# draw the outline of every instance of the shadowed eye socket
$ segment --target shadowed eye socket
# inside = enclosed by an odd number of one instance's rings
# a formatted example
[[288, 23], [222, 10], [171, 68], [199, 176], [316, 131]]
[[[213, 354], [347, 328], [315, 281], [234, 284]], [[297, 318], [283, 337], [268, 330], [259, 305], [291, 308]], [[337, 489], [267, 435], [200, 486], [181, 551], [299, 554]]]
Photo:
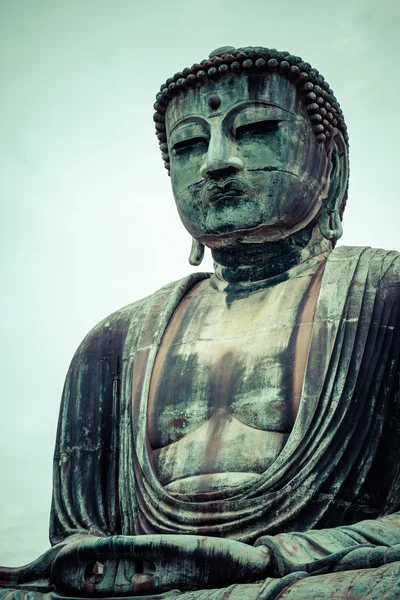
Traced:
[[179, 141], [173, 144], [172, 149], [173, 150], [178, 153], [182, 151], [193, 149], [200, 149], [202, 145], [207, 145], [208, 141], [206, 138], [198, 136], [199, 137], [195, 137]]
[[238, 138], [244, 137], [247, 135], [266, 135], [274, 132], [278, 130], [281, 120], [277, 120], [267, 119], [269, 120], [258, 121], [244, 124], [237, 127], [235, 133], [235, 137]]

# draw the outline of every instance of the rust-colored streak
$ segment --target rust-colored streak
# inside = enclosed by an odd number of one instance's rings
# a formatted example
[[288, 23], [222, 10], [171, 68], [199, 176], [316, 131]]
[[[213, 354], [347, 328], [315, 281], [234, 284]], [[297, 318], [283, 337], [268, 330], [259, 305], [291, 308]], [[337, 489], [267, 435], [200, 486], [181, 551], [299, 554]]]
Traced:
[[310, 284], [307, 289], [305, 301], [302, 306], [299, 316], [294, 356], [293, 381], [293, 404], [294, 416], [297, 415], [300, 400], [301, 396], [306, 366], [309, 350], [314, 317], [322, 279], [325, 263], [322, 263], [319, 267], [312, 279]]
[[218, 455], [221, 450], [222, 445], [221, 443], [224, 430], [228, 423], [230, 416], [230, 408], [232, 380], [232, 376], [235, 363], [233, 352], [228, 352], [222, 358], [214, 375], [214, 383], [212, 392], [215, 397], [211, 399], [215, 404], [215, 398], [219, 397], [218, 407], [210, 421], [207, 432], [207, 442], [205, 446], [204, 457], [205, 472], [213, 473], [217, 470], [215, 466], [218, 461]]
[[[191, 314], [191, 306], [196, 296], [196, 292], [199, 288], [201, 284], [197, 284], [192, 288], [191, 293], [186, 295], [181, 301], [175, 311], [163, 335], [160, 346], [158, 350], [152, 374], [149, 392], [147, 411], [148, 416], [147, 423], [147, 435], [150, 442], [157, 437], [156, 431], [157, 429], [157, 409], [158, 388], [162, 384], [167, 366], [167, 361], [173, 345], [175, 341], [180, 339], [184, 322], [186, 317]], [[179, 423], [173, 423], [170, 425], [176, 425]]]

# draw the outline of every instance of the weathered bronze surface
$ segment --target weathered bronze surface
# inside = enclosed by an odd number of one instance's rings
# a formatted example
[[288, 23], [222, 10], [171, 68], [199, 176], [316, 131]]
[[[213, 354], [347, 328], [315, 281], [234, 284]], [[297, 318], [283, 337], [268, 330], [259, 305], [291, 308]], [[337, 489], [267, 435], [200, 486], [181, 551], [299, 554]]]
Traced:
[[206, 245], [213, 253], [215, 273], [196, 273], [110, 315], [89, 333], [75, 354], [65, 383], [56, 442], [50, 536], [52, 549], [22, 569], [0, 568], [0, 598], [37, 600], [88, 597], [179, 596], [182, 600], [233, 599], [290, 600], [400, 598], [400, 391], [400, 255], [394, 251], [357, 247], [334, 247], [342, 232], [341, 219], [348, 195], [348, 139], [341, 108], [321, 75], [298, 57], [262, 48], [214, 50], [210, 59], [177, 74], [162, 87], [155, 106], [156, 130], [182, 222], [193, 238], [190, 263], [200, 264]]

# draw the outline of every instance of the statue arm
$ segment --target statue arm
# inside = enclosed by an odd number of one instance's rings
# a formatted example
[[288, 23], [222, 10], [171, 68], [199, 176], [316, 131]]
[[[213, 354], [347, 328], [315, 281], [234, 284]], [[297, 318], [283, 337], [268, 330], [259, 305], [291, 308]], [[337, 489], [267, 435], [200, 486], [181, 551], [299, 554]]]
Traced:
[[275, 577], [282, 577], [290, 573], [301, 571], [312, 573], [330, 572], [377, 566], [400, 559], [400, 514], [396, 513], [374, 520], [365, 520], [353, 525], [302, 532], [284, 533], [273, 536], [263, 536], [256, 541], [256, 546], [263, 545], [269, 549], [272, 559], [274, 573]]
[[[375, 560], [381, 565], [385, 561], [400, 560], [400, 446], [399, 442], [400, 426], [400, 289], [400, 254], [394, 252], [388, 253], [387, 262], [383, 265], [380, 286], [382, 297], [386, 299], [390, 298], [392, 307], [397, 313], [397, 325], [394, 343], [396, 348], [394, 355], [398, 357], [396, 362], [394, 384], [392, 389], [390, 407], [385, 419], [386, 424], [383, 437], [383, 449], [375, 465], [375, 473], [384, 474], [384, 479], [374, 478], [374, 490], [381, 493], [381, 487], [386, 490], [378, 518], [363, 520], [350, 525], [302, 532], [292, 532], [263, 536], [256, 541], [255, 546], [264, 545], [270, 550], [275, 576], [280, 577], [296, 571], [306, 571], [311, 573], [373, 567], [379, 565], [369, 564]], [[388, 484], [381, 485], [385, 479]]]
[[119, 506], [118, 478], [120, 435], [118, 426], [122, 409], [121, 379], [124, 369], [124, 349], [129, 331], [139, 327], [136, 323], [143, 311], [144, 302], [140, 301], [118, 311], [100, 323], [86, 336], [73, 357], [65, 382], [61, 403], [54, 458], [53, 475], [53, 493], [50, 523], [50, 540], [53, 545], [67, 540], [73, 542], [80, 536], [109, 536], [121, 533]]

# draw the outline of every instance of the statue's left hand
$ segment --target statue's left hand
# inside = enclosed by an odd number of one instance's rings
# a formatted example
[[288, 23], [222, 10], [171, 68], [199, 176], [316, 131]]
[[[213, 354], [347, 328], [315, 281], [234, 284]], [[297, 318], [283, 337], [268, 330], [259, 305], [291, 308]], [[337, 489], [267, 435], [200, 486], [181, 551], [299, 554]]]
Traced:
[[142, 536], [117, 536], [106, 538], [88, 538], [65, 546], [59, 553], [53, 563], [51, 574], [51, 581], [58, 591], [66, 595], [102, 596], [159, 593], [172, 589], [187, 590], [225, 587], [234, 583], [252, 582], [265, 578], [270, 570], [270, 560], [269, 551], [264, 547], [255, 548], [249, 545], [227, 539], [187, 535], [144, 535]]

